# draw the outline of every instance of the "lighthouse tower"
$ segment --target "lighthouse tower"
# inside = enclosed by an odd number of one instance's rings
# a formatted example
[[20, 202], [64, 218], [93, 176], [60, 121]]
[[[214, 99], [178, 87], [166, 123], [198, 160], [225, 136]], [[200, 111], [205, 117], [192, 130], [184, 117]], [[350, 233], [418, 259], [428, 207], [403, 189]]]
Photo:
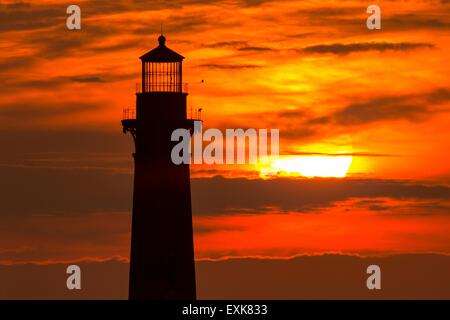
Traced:
[[171, 133], [178, 128], [193, 128], [193, 120], [187, 119], [186, 108], [187, 93], [183, 92], [182, 79], [182, 56], [167, 47], [165, 38], [162, 34], [158, 39], [159, 45], [139, 58], [142, 62], [142, 86], [136, 95], [136, 113], [124, 113], [122, 124], [124, 133], [130, 132], [135, 142], [134, 164], [135, 162], [133, 204], [129, 291], [129, 298], [134, 300], [157, 299], [196, 299], [190, 182], [189, 164], [174, 165], [171, 159], [171, 150], [175, 143], [171, 141]]

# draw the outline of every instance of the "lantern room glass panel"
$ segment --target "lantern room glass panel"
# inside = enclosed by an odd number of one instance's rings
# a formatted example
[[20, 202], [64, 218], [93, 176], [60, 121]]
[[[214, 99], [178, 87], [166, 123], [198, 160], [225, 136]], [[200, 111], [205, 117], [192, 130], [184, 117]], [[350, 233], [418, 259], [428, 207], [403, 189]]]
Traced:
[[181, 62], [143, 62], [144, 75], [143, 80], [143, 92], [182, 92], [181, 71]]

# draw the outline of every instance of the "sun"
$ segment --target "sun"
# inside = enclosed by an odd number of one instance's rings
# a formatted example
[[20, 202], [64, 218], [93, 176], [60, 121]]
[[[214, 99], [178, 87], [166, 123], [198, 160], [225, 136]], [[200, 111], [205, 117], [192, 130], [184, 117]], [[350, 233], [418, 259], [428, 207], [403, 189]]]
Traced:
[[267, 177], [276, 175], [287, 176], [321, 177], [331, 177], [342, 178], [346, 176], [352, 162], [352, 156], [344, 155], [342, 156], [292, 156], [280, 157], [270, 161], [267, 165], [260, 166], [259, 170], [260, 176]]

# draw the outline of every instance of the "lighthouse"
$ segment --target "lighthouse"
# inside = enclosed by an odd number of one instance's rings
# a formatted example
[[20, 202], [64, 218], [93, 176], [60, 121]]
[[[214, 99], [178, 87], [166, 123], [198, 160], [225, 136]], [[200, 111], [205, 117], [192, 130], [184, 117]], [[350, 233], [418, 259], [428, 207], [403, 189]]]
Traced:
[[171, 140], [171, 133], [181, 127], [192, 131], [194, 120], [188, 119], [186, 109], [187, 93], [183, 92], [182, 71], [182, 62], [184, 57], [167, 47], [165, 38], [162, 34], [158, 39], [158, 46], [140, 57], [142, 64], [142, 80], [136, 94], [136, 112], [124, 112], [122, 124], [124, 134], [129, 132], [133, 138], [135, 146], [134, 159], [134, 181], [129, 285], [129, 299], [136, 300], [163, 299], [195, 299], [196, 295], [190, 181], [189, 164], [174, 164], [171, 159], [171, 151], [174, 144]]

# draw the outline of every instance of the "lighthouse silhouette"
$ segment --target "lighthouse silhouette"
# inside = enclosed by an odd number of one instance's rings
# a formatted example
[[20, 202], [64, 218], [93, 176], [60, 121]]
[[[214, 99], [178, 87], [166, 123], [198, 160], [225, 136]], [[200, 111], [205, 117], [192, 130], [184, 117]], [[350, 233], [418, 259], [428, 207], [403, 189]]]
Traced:
[[130, 132], [135, 143], [134, 164], [134, 184], [129, 288], [129, 299], [136, 300], [159, 299], [196, 299], [191, 202], [189, 164], [175, 165], [171, 159], [171, 150], [176, 142], [171, 142], [171, 133], [178, 128], [193, 130], [194, 119], [187, 119], [186, 111], [187, 93], [183, 92], [182, 73], [182, 62], [184, 57], [167, 47], [165, 37], [161, 34], [158, 39], [159, 45], [139, 58], [142, 62], [142, 87], [138, 86], [135, 112], [124, 111], [124, 117], [122, 121], [123, 133]]

